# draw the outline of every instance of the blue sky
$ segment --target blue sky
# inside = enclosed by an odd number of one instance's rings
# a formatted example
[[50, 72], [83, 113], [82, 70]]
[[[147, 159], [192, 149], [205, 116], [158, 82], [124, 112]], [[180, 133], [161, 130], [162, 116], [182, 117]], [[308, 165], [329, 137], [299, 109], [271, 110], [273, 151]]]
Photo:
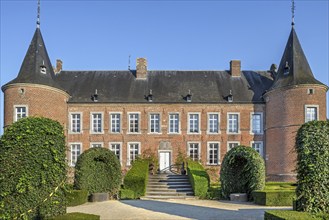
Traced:
[[[41, 29], [49, 55], [53, 65], [58, 58], [62, 59], [64, 70], [123, 70], [128, 68], [128, 58], [131, 54], [131, 66], [134, 70], [137, 57], [145, 57], [148, 61], [148, 70], [222, 70], [229, 69], [229, 61], [233, 59], [241, 60], [243, 70], [268, 70], [272, 63], [279, 64], [291, 29], [291, 0], [271, 1], [165, 1], [87, 1], [41, 0]], [[1, 0], [1, 53], [0, 64], [1, 86], [16, 77], [36, 27], [37, 0], [18, 1], [14, 0]], [[314, 75], [319, 80], [328, 85], [328, 65], [329, 55], [328, 19], [329, 4], [327, 0], [297, 1], [295, 15], [295, 28]], [[3, 94], [1, 93], [0, 111], [1, 127], [3, 124]], [[329, 114], [329, 107], [327, 107], [327, 117]]]

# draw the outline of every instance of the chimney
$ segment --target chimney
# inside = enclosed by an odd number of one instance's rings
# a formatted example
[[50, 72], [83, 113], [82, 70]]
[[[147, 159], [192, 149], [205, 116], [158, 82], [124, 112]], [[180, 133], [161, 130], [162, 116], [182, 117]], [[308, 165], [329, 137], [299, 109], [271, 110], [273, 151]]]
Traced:
[[241, 61], [239, 60], [231, 60], [230, 63], [230, 72], [232, 77], [240, 77], [241, 75]]
[[57, 59], [56, 62], [56, 68], [54, 70], [55, 74], [58, 74], [62, 69], [62, 61], [59, 59]]
[[147, 60], [144, 58], [137, 58], [136, 74], [136, 78], [139, 79], [146, 79], [147, 77]]

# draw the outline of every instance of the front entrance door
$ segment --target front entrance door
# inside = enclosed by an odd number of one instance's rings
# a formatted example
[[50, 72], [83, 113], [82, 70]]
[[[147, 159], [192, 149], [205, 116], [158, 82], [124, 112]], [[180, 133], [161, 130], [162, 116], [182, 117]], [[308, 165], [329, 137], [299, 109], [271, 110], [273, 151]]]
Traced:
[[159, 155], [159, 166], [160, 172], [164, 170], [164, 169], [169, 170], [170, 164], [170, 152], [160, 152]]

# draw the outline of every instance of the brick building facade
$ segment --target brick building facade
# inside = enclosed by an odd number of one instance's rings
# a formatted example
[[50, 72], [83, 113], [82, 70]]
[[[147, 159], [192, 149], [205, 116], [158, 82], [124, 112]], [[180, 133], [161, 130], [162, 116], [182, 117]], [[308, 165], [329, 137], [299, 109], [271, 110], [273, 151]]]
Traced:
[[312, 120], [326, 120], [326, 94], [328, 87], [315, 79], [297, 37], [293, 26], [278, 70], [274, 67], [267, 71], [241, 71], [241, 62], [237, 60], [231, 61], [229, 71], [179, 71], [147, 70], [147, 60], [141, 57], [137, 61], [136, 70], [118, 71], [67, 71], [62, 69], [62, 62], [58, 59], [55, 68], [51, 65], [39, 26], [36, 30], [17, 77], [2, 87], [4, 94], [4, 123], [5, 127], [25, 116], [43, 116], [59, 121], [64, 127], [67, 140], [69, 164], [73, 167], [78, 156], [91, 147], [106, 147], [114, 151], [120, 160], [123, 168], [129, 168], [131, 161], [144, 152], [153, 152], [160, 160], [160, 170], [174, 164], [179, 152], [195, 160], [200, 160], [204, 165], [218, 170], [226, 152], [236, 145], [250, 146], [257, 150], [265, 160], [268, 180], [290, 181], [295, 179], [294, 169], [296, 156], [293, 151], [296, 132], [303, 123]]

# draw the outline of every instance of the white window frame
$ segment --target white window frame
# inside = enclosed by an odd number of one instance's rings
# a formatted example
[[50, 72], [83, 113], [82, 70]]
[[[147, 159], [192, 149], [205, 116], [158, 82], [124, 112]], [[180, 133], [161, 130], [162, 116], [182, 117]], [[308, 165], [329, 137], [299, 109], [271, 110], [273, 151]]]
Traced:
[[[207, 142], [207, 165], [220, 165], [220, 142], [218, 141], [210, 141], [212, 142]], [[217, 155], [217, 163], [210, 163], [210, 145], [212, 144], [218, 144]]]
[[[90, 115], [90, 133], [93, 134], [103, 134], [104, 132], [104, 113], [102, 112], [91, 112]], [[101, 131], [94, 131], [94, 122], [93, 124], [94, 118], [94, 114], [100, 114], [101, 116]]]
[[[129, 112], [127, 113], [128, 129], [127, 134], [141, 134], [141, 113], [139, 112]], [[138, 116], [138, 131], [136, 132], [131, 132], [130, 129], [131, 129], [130, 124], [130, 115], [132, 115], [133, 114], [137, 114]]]
[[[120, 134], [122, 130], [122, 113], [120, 112], [109, 112], [109, 123], [110, 127], [109, 132], [113, 134]], [[119, 115], [120, 119], [119, 117], [119, 132], [113, 132], [112, 129], [113, 126], [112, 121], [112, 116], [114, 115]]]
[[229, 146], [231, 144], [237, 144], [238, 147], [240, 144], [240, 142], [238, 141], [228, 141], [227, 144], [227, 153], [230, 149], [231, 150]]
[[[180, 120], [181, 122], [180, 117], [180, 113], [176, 112], [169, 112], [168, 115], [168, 128], [167, 133], [170, 134], [181, 134], [181, 129]], [[170, 129], [170, 124], [171, 122], [170, 115], [177, 115], [178, 117], [177, 121], [178, 125], [178, 131], [176, 132], [171, 132]], [[172, 120], [175, 121], [177, 120]]]
[[22, 117], [19, 119], [23, 118], [28, 117], [28, 105], [14, 105], [14, 119], [13, 117], [14, 122], [18, 121], [19, 120], [17, 116], [18, 115], [17, 108], [25, 108], [25, 117]]
[[99, 147], [103, 148], [103, 142], [90, 142], [90, 148], [94, 148], [93, 144], [94, 145], [102, 145]]
[[[227, 134], [240, 134], [240, 113], [238, 112], [227, 112]], [[238, 116], [237, 123], [237, 132], [230, 132], [229, 129], [229, 123], [230, 119], [229, 118], [230, 115], [236, 115]]]
[[113, 153], [112, 147], [112, 143], [113, 144], [119, 145], [119, 159], [121, 166], [122, 164], [122, 142], [109, 142], [109, 151], [110, 149]]
[[[258, 135], [262, 135], [263, 133], [263, 112], [251, 112], [250, 115], [250, 134]], [[253, 115], [260, 115], [260, 132], [256, 132], [256, 134], [253, 130]]]
[[130, 145], [133, 144], [138, 144], [138, 155], [136, 156], [141, 155], [141, 142], [128, 142], [127, 145], [127, 166], [131, 166], [131, 161], [132, 163], [130, 156]]
[[314, 121], [312, 120], [307, 120], [307, 109], [310, 108], [316, 108], [316, 119], [314, 120], [319, 120], [319, 105], [305, 105], [304, 110], [304, 116], [305, 114], [304, 118], [304, 122], [306, 123], [310, 121]]
[[[187, 116], [188, 127], [187, 128], [187, 134], [201, 134], [201, 116], [200, 112], [189, 112]], [[191, 132], [190, 129], [190, 116], [192, 115], [198, 115], [198, 132]]]
[[[83, 133], [83, 113], [81, 112], [70, 112], [69, 115], [70, 128], [69, 131], [70, 134], [79, 134]], [[80, 115], [80, 130], [79, 132], [73, 131], [73, 120], [72, 116], [75, 115]]]
[[[82, 151], [83, 147], [81, 146], [83, 146], [81, 142], [71, 142], [70, 144], [69, 142], [70, 150], [70, 155], [69, 164], [71, 167], [75, 167], [75, 165], [79, 156], [82, 154], [83, 150]], [[75, 155], [76, 159], [73, 164], [73, 160], [72, 157], [73, 157], [72, 150], [72, 145], [79, 145], [80, 147], [80, 153], [79, 155]]]
[[[222, 133], [220, 131], [220, 113], [216, 112], [208, 112], [207, 115], [207, 134], [218, 134]], [[217, 115], [217, 132], [211, 132], [210, 129], [211, 131], [210, 124], [210, 115]]]
[[192, 141], [188, 142], [187, 143], [187, 156], [191, 159], [193, 159], [189, 156], [191, 156], [190, 153], [190, 144], [198, 144], [198, 162], [201, 158], [201, 142], [197, 142]]
[[264, 155], [264, 148], [263, 141], [251, 141], [250, 143], [250, 147], [252, 147], [254, 149], [252, 145], [255, 144], [260, 144], [260, 152], [259, 153], [263, 159]]
[[[148, 120], [149, 118], [148, 123], [149, 127], [148, 131], [149, 129], [149, 134], [160, 134], [162, 133], [161, 126], [161, 114], [158, 112], [150, 112], [148, 115]], [[158, 131], [153, 131], [153, 132], [151, 131], [152, 125], [152, 120], [153, 120], [155, 119], [151, 119], [152, 114], [153, 115], [158, 115], [158, 122], [159, 124]]]

